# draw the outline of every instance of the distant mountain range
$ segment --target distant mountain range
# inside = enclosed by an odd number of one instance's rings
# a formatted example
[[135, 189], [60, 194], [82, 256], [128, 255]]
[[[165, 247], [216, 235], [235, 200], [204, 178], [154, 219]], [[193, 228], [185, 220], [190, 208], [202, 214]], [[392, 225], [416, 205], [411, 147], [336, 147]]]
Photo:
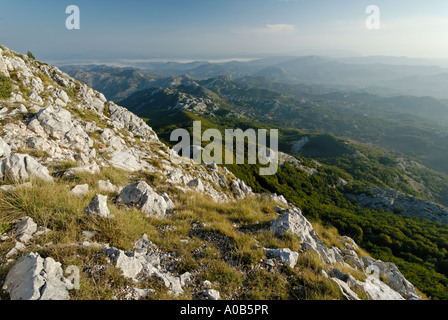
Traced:
[[[62, 66], [62, 70], [88, 84], [93, 85], [103, 90], [112, 99], [122, 99], [126, 95], [155, 85], [157, 79], [188, 74], [194, 79], [203, 80], [223, 75], [233, 79], [237, 79], [247, 76], [260, 76], [275, 82], [291, 84], [310, 84], [351, 91], [360, 90], [364, 92], [387, 96], [405, 95], [424, 96], [430, 96], [442, 99], [448, 99], [446, 88], [448, 83], [448, 69], [433, 65], [427, 60], [386, 57], [368, 57], [342, 58], [336, 59], [314, 56], [295, 57], [291, 56], [271, 57], [244, 62], [236, 61], [221, 63], [213, 63], [205, 61], [199, 61], [186, 63], [172, 62], [134, 62], [135, 68], [119, 68], [94, 65], [80, 66]], [[114, 92], [120, 92], [116, 98]], [[114, 84], [119, 90], [114, 91]]]

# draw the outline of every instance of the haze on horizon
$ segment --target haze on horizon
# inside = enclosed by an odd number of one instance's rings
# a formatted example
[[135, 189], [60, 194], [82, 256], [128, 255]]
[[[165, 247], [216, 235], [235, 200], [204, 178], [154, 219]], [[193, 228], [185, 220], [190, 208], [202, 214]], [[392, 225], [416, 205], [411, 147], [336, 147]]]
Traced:
[[[332, 0], [303, 1], [299, 0], [193, 0], [109, 1], [65, 0], [61, 1], [3, 0], [0, 15], [0, 43], [20, 52], [32, 51], [40, 60], [62, 59], [149, 58], [180, 58], [191, 57], [204, 58], [246, 57], [265, 55], [281, 55], [305, 53], [334, 56], [377, 55], [448, 59], [448, 2], [444, 0], [432, 0], [429, 5], [421, 1], [353, 0], [336, 1]], [[66, 15], [65, 10], [68, 5], [78, 5], [81, 13], [81, 30], [68, 30], [65, 26]], [[374, 4], [381, 9], [381, 30], [368, 30], [365, 25], [367, 6]]]

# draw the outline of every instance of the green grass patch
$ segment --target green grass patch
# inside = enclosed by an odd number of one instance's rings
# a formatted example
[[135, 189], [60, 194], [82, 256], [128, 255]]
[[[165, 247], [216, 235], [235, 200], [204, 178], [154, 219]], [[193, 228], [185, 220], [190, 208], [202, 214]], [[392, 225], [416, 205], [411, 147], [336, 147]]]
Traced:
[[12, 93], [12, 82], [10, 78], [5, 75], [1, 74], [0, 75], [0, 100], [6, 100], [10, 98]]

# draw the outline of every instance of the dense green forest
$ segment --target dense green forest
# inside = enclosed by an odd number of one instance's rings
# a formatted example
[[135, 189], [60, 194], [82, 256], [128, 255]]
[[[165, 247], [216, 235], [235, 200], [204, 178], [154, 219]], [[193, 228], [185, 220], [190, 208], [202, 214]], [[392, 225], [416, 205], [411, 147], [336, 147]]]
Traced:
[[273, 176], [260, 176], [257, 166], [241, 165], [229, 165], [228, 168], [238, 177], [244, 180], [257, 192], [267, 192], [281, 194], [289, 201], [302, 209], [305, 216], [311, 220], [319, 221], [336, 227], [340, 234], [347, 235], [351, 237], [375, 258], [396, 263], [404, 275], [418, 288], [430, 297], [440, 299], [448, 299], [448, 226], [427, 220], [398, 215], [385, 211], [362, 209], [358, 205], [347, 200], [344, 196], [344, 192], [356, 192], [361, 186], [349, 186], [342, 189], [330, 188], [329, 184], [334, 183], [340, 175], [339, 169], [324, 166], [319, 169], [319, 173], [311, 176], [286, 164]]

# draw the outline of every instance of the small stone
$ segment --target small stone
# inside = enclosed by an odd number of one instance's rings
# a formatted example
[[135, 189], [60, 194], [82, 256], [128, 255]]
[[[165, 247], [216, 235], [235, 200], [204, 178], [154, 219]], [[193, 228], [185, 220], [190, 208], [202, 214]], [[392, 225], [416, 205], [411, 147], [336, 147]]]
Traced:
[[82, 233], [83, 237], [89, 240], [90, 240], [96, 236], [97, 232], [93, 231], [82, 231]]
[[273, 258], [275, 258], [286, 264], [288, 264], [292, 269], [296, 265], [298, 258], [298, 253], [290, 250], [291, 249], [285, 248], [283, 249], [265, 249], [267, 255]]
[[20, 114], [24, 114], [28, 113], [28, 111], [26, 107], [22, 104], [20, 105], [16, 108], [17, 112], [22, 113]]
[[206, 280], [201, 282], [201, 286], [205, 289], [211, 289], [212, 285], [210, 281]]
[[187, 272], [183, 274], [180, 277], [180, 281], [182, 286], [183, 286], [187, 285], [185, 284], [191, 281], [193, 277], [193, 275], [191, 273]]
[[220, 298], [220, 293], [216, 290], [212, 289], [208, 289], [202, 293], [204, 297], [208, 300], [219, 300]]
[[265, 264], [271, 267], [274, 267], [275, 265], [275, 263], [273, 259], [267, 259], [265, 263], [267, 263]]
[[22, 220], [16, 224], [16, 228], [17, 238], [20, 241], [24, 243], [28, 242], [32, 238], [34, 233], [37, 231], [37, 225], [33, 220], [33, 219], [27, 216], [23, 218], [22, 219]]
[[189, 187], [197, 191], [202, 192], [204, 191], [204, 186], [201, 179], [199, 178], [197, 178], [192, 180], [186, 185]]
[[17, 255], [18, 254], [18, 250], [16, 248], [12, 248], [6, 255], [5, 257], [8, 259], [9, 259]]
[[88, 184], [83, 184], [85, 185], [78, 185], [73, 188], [70, 192], [70, 194], [77, 196], [81, 196], [87, 194], [89, 192], [89, 188]]
[[113, 193], [118, 191], [118, 188], [114, 185], [108, 180], [108, 181], [99, 180], [98, 183], [98, 184], [100, 191], [105, 192]]
[[84, 212], [106, 218], [111, 218], [112, 216], [109, 209], [107, 205], [107, 196], [101, 195], [95, 195], [92, 199], [90, 203], [84, 210]]

